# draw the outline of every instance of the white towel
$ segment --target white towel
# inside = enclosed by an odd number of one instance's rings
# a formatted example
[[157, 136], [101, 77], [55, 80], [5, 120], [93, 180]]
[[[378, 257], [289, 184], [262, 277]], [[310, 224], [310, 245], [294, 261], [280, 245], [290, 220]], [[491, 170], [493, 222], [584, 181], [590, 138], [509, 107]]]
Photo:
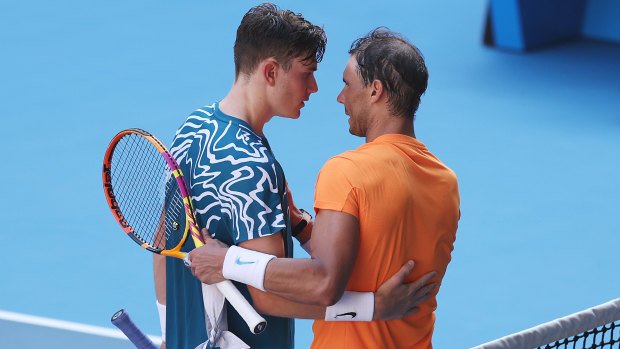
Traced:
[[215, 285], [209, 285], [202, 283], [202, 289], [203, 301], [205, 313], [206, 330], [209, 337], [207, 341], [197, 346], [196, 349], [207, 349], [211, 348], [232, 349], [246, 349], [250, 348], [247, 344], [231, 332], [227, 330], [227, 319], [226, 312], [224, 308], [225, 302], [225, 297], [219, 291]]

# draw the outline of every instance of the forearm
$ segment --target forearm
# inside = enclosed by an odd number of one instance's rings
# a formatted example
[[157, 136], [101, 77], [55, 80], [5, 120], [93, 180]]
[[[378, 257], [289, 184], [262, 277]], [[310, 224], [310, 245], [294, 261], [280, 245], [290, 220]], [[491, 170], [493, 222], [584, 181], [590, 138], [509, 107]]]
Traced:
[[271, 260], [265, 269], [264, 286], [266, 290], [293, 301], [309, 304], [327, 306], [334, 304], [341, 298], [347, 284], [352, 271], [357, 251], [359, 226], [357, 219], [353, 216], [339, 212], [323, 210], [319, 212], [316, 220], [308, 226], [312, 236], [310, 259], [302, 259], [280, 258]]
[[157, 306], [159, 315], [162, 337], [162, 344], [160, 349], [164, 349], [166, 348], [165, 344], [166, 316], [166, 257], [158, 254], [153, 254], [153, 263], [154, 279], [155, 289], [157, 301]]
[[[341, 298], [353, 268], [358, 244], [358, 226], [357, 219], [353, 216], [332, 211], [320, 211], [316, 221], [307, 228], [312, 229], [312, 235], [318, 234], [319, 239], [312, 239], [311, 258], [302, 259], [282, 258], [272, 259], [275, 254], [270, 257], [263, 255], [252, 255], [251, 251], [232, 247], [227, 250], [223, 259], [221, 250], [211, 255], [223, 263], [216, 263], [215, 266], [223, 265], [222, 270], [223, 277], [245, 283], [257, 288], [266, 290], [289, 300], [305, 304], [328, 306], [334, 304]], [[234, 262], [239, 259], [257, 261], [252, 266], [261, 266], [262, 271], [251, 269]], [[242, 247], [270, 253], [254, 246], [240, 245]], [[333, 246], [342, 246], [335, 250]], [[251, 244], [252, 240], [244, 243]]]
[[305, 319], [317, 319], [331, 321], [368, 321], [382, 319], [379, 317], [373, 317], [376, 306], [376, 302], [374, 293], [368, 292], [345, 292], [342, 299], [337, 304], [327, 307], [300, 303], [291, 301], [271, 293], [267, 293], [251, 287], [248, 287], [254, 301], [254, 308], [261, 313], [274, 316]]
[[[347, 284], [354, 265], [358, 242], [358, 222], [354, 216], [333, 211], [321, 211], [313, 225], [309, 227], [316, 239], [312, 239], [311, 259], [273, 258], [284, 256], [284, 244], [280, 233], [245, 241], [236, 246], [228, 247], [220, 242], [207, 238], [204, 246], [193, 250], [190, 254], [192, 272], [204, 283], [214, 283], [226, 279], [234, 280], [271, 293], [294, 302], [325, 307], [336, 303], [341, 297]], [[338, 249], [333, 248], [340, 245]]]
[[281, 317], [305, 319], [325, 319], [325, 307], [323, 306], [306, 304], [289, 300], [271, 293], [261, 291], [252, 287], [248, 286], [248, 288], [253, 299], [254, 307], [259, 313]]
[[154, 278], [155, 288], [157, 300], [160, 304], [165, 305], [166, 303], [166, 257], [158, 254], [153, 254], [153, 264]]
[[374, 319], [379, 320], [381, 317], [374, 317], [375, 313], [376, 304], [375, 294], [371, 292], [345, 292], [342, 298], [334, 305], [327, 307], [300, 303], [291, 301], [271, 293], [266, 293], [248, 286], [254, 302], [255, 307], [260, 313], [283, 317], [309, 319], [317, 319], [331, 321], [370, 321]]
[[346, 285], [346, 281], [335, 279], [334, 274], [330, 274], [320, 260], [316, 259], [307, 259], [277, 258], [269, 262], [265, 271], [264, 286], [266, 290], [276, 295], [294, 302], [325, 307], [334, 304], [341, 297]]
[[[379, 287], [375, 294], [368, 292], [344, 292], [354, 264], [358, 243], [357, 234], [325, 234], [319, 238], [312, 240], [312, 259], [275, 258], [284, 256], [284, 248], [280, 233], [258, 239], [253, 239], [236, 246], [229, 247], [218, 241], [209, 238], [208, 232], [203, 232], [203, 236], [207, 236], [205, 245], [192, 251], [190, 255], [192, 262], [192, 273], [205, 283], [215, 283], [228, 278], [248, 285], [257, 311], [276, 316], [312, 319], [326, 319], [330, 321], [343, 321], [350, 320], [361, 321], [398, 319], [417, 311], [417, 305], [426, 300], [436, 284], [425, 285], [437, 273], [430, 273], [410, 284], [403, 284], [405, 277], [411, 273], [414, 265], [411, 261], [407, 263], [393, 276]], [[323, 226], [337, 228], [339, 221], [330, 220], [329, 213]], [[357, 227], [356, 220], [348, 219], [349, 227]], [[339, 231], [351, 231], [345, 227]], [[269, 294], [258, 290], [264, 290], [273, 293]]]

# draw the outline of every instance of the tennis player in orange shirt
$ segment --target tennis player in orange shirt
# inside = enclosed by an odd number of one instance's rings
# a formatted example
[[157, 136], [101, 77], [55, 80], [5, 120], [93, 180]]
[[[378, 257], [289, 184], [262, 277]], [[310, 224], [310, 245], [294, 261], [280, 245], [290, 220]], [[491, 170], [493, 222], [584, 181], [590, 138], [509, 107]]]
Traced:
[[331, 158], [321, 170], [316, 183], [315, 204], [316, 219], [313, 223], [306, 212], [291, 206], [293, 221], [302, 225], [298, 238], [311, 255], [310, 259], [276, 258], [270, 255], [234, 246], [230, 248], [213, 239], [190, 254], [193, 272], [202, 282], [213, 283], [228, 278], [259, 288], [294, 302], [327, 306], [322, 320], [315, 320], [313, 348], [431, 348], [437, 303], [435, 297], [437, 290], [415, 310], [405, 309], [392, 320], [371, 320], [383, 317], [374, 314], [375, 292], [408, 261], [414, 260], [416, 265], [405, 281], [412, 281], [431, 271], [438, 272], [432, 281], [439, 285], [450, 261], [460, 213], [458, 185], [455, 174], [429, 151], [414, 135], [414, 116], [427, 85], [428, 73], [420, 51], [400, 34], [380, 28], [353, 42], [350, 51], [351, 56], [343, 73], [344, 87], [337, 100], [345, 106], [345, 112], [349, 117], [350, 133], [366, 138], [366, 143], [356, 149]]

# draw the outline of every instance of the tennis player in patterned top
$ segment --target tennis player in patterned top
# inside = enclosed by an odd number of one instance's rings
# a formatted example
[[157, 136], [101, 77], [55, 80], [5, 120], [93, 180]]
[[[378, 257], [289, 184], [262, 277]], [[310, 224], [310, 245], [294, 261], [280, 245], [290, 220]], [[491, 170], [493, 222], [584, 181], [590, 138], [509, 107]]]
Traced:
[[[288, 213], [288, 207], [284, 174], [280, 165], [275, 158], [265, 137], [255, 132], [246, 121], [226, 114], [220, 109], [220, 103], [215, 103], [193, 112], [177, 133], [170, 150], [187, 178], [199, 226], [208, 228], [212, 236], [230, 245], [246, 245], [255, 239], [273, 236], [284, 242], [280, 255], [292, 256], [292, 243]], [[169, 280], [166, 286], [168, 327], [166, 331], [168, 348], [193, 348], [206, 339], [200, 283], [184, 265], [169, 258], [166, 267]], [[250, 334], [247, 326], [234, 309], [230, 306], [227, 312], [228, 329], [253, 348], [287, 348], [293, 345], [293, 320], [281, 317], [265, 316], [268, 323], [266, 331], [259, 335]], [[247, 298], [251, 299], [246, 285], [239, 285], [239, 289]], [[192, 323], [191, 328], [185, 328], [188, 323]]]
[[[305, 226], [304, 233], [312, 231], [312, 222], [293, 204], [281, 166], [277, 161], [263, 133], [263, 126], [274, 116], [298, 118], [305, 102], [318, 88], [314, 74], [325, 50], [326, 40], [324, 31], [291, 11], [281, 10], [272, 4], [262, 4], [251, 9], [244, 17], [238, 29], [235, 45], [235, 81], [229, 93], [219, 102], [210, 104], [192, 113], [179, 129], [170, 149], [188, 181], [199, 226], [208, 228], [208, 234], [230, 246], [238, 246], [280, 257], [292, 257], [292, 227]], [[156, 255], [154, 260], [155, 278], [158, 302], [163, 319], [167, 319], [165, 328], [165, 344], [169, 349], [194, 348], [207, 340], [200, 282], [181, 261]], [[292, 301], [264, 291], [263, 286], [255, 287], [235, 283], [241, 292], [268, 321], [267, 330], [255, 336], [232, 307], [227, 308], [228, 329], [252, 348], [293, 348], [294, 318], [322, 319], [325, 315], [326, 305], [310, 305]], [[431, 276], [419, 279], [417, 283], [401, 284], [413, 266], [406, 263], [377, 293], [377, 298], [390, 301], [378, 304], [374, 314], [391, 318], [404, 315], [403, 309], [411, 310], [427, 297], [426, 293], [433, 286], [423, 287]], [[254, 266], [243, 255], [235, 260], [237, 265]], [[309, 235], [302, 233], [296, 237], [303, 243]], [[190, 241], [182, 250], [189, 251], [195, 248]], [[249, 277], [260, 275], [249, 272]]]

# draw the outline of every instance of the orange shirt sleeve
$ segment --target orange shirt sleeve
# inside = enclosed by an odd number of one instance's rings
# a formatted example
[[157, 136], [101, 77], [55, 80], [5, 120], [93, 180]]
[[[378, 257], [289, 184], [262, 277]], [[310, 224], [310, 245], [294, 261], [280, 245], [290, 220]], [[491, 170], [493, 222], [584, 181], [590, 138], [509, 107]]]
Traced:
[[322, 209], [330, 210], [347, 213], [359, 218], [359, 204], [358, 206], [360, 192], [359, 187], [355, 185], [356, 179], [356, 168], [350, 160], [340, 157], [334, 157], [327, 161], [319, 173], [315, 187], [315, 201], [314, 205], [315, 213]]

